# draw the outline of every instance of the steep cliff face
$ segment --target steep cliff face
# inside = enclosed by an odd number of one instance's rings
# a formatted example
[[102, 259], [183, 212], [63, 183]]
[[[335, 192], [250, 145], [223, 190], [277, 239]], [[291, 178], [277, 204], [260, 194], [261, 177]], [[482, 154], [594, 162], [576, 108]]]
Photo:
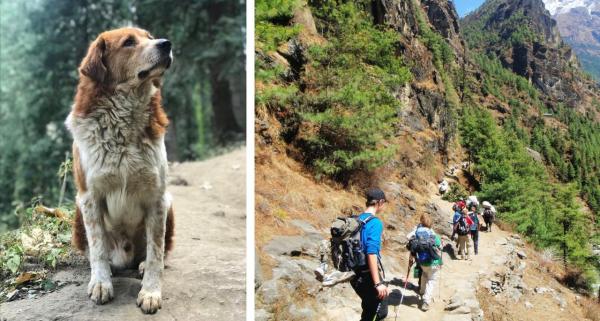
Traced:
[[462, 23], [466, 35], [470, 42], [470, 46], [476, 50], [497, 55], [505, 67], [526, 78], [546, 95], [546, 103], [551, 106], [557, 103], [563, 103], [570, 107], [575, 108], [583, 112], [592, 109], [591, 102], [596, 95], [594, 92], [596, 84], [584, 75], [581, 71], [579, 63], [572, 49], [562, 39], [556, 22], [545, 8], [542, 0], [488, 0], [477, 11], [465, 17]]
[[452, 71], [465, 64], [465, 49], [466, 45], [461, 36], [458, 16], [452, 2], [436, 0], [374, 0], [372, 13], [375, 22], [389, 26], [396, 30], [401, 39], [402, 46], [400, 54], [409, 65], [413, 78], [411, 85], [398, 95], [404, 103], [399, 122], [416, 131], [422, 130], [424, 126], [440, 132], [439, 140], [434, 142], [435, 152], [440, 151], [445, 153], [450, 140], [454, 137], [452, 116], [458, 107], [458, 95], [451, 79]]

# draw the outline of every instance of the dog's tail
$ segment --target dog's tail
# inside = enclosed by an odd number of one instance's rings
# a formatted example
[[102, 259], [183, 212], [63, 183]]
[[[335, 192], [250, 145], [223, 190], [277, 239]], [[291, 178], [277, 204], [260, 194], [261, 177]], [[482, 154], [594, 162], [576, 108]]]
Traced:
[[78, 205], [76, 205], [76, 210], [74, 219], [72, 223], [72, 245], [78, 250], [83, 253], [86, 251], [87, 245], [86, 231], [85, 228], [81, 211]]

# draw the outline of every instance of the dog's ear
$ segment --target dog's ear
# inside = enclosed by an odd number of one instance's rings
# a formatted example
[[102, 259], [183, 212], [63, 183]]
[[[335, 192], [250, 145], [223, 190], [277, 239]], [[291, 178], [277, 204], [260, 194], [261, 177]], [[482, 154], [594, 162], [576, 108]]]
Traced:
[[104, 83], [107, 75], [107, 69], [103, 62], [103, 56], [106, 48], [106, 44], [103, 38], [99, 37], [90, 46], [87, 54], [82, 61], [79, 70], [82, 75], [86, 76], [99, 83]]

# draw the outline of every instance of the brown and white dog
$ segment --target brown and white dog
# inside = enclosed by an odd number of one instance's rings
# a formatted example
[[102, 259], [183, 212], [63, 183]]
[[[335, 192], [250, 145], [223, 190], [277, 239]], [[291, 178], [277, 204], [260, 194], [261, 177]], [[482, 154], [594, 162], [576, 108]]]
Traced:
[[136, 28], [123, 28], [101, 33], [91, 45], [79, 68], [80, 77], [74, 104], [65, 124], [73, 135], [73, 169], [78, 192], [76, 214], [73, 230], [73, 244], [82, 251], [88, 250], [91, 272], [88, 294], [96, 304], [104, 304], [113, 298], [113, 288], [111, 280], [111, 269], [143, 267], [142, 287], [137, 298], [137, 303], [144, 313], [155, 313], [161, 306], [161, 277], [164, 266], [164, 256], [171, 249], [173, 233], [173, 213], [170, 196], [166, 191], [167, 159], [164, 138], [168, 120], [161, 106], [160, 80], [172, 61], [171, 43], [165, 39], [154, 39], [147, 31]]

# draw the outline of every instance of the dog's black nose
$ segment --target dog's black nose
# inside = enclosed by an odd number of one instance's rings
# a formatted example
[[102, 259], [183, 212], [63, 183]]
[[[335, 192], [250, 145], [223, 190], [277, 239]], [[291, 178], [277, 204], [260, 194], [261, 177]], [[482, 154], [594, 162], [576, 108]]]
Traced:
[[157, 46], [161, 51], [166, 53], [170, 52], [172, 45], [170, 41], [166, 39], [159, 39], [157, 45]]

